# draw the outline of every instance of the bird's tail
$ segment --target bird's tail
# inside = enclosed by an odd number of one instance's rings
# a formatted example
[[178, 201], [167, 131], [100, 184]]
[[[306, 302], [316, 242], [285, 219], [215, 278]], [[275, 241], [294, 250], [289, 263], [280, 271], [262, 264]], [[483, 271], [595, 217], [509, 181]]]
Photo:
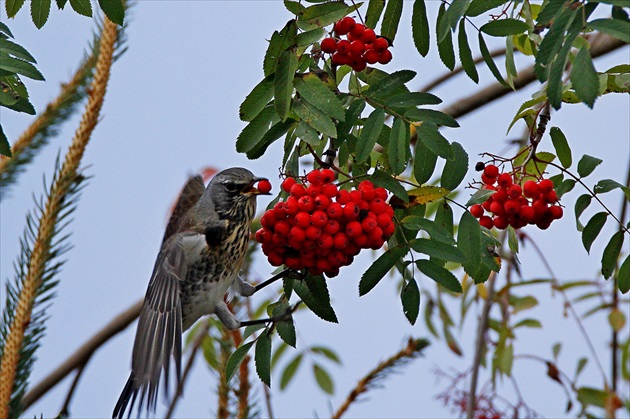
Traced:
[[123, 419], [129, 403], [131, 400], [131, 404], [129, 407], [129, 411], [126, 417], [130, 417], [139, 389], [135, 384], [134, 374], [132, 372], [117, 402], [112, 415], [112, 419]]

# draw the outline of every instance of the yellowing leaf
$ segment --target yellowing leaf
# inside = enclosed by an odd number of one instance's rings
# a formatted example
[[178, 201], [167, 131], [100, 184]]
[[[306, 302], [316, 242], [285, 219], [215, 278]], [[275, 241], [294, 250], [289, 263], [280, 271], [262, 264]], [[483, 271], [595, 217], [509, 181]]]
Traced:
[[447, 189], [442, 187], [430, 186], [421, 186], [421, 187], [410, 190], [408, 192], [410, 199], [409, 206], [419, 205], [428, 203], [436, 201], [448, 195], [451, 191]]

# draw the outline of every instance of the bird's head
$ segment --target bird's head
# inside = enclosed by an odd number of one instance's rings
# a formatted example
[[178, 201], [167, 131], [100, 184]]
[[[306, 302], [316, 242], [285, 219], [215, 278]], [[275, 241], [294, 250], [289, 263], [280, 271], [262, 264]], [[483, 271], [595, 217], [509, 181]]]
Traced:
[[208, 190], [214, 204], [215, 209], [218, 213], [229, 214], [235, 211], [241, 211], [242, 208], [249, 207], [251, 213], [250, 218], [255, 211], [255, 200], [256, 196], [270, 193], [264, 193], [255, 187], [256, 183], [262, 180], [266, 180], [265, 178], [257, 177], [247, 169], [237, 167], [224, 170], [218, 173], [213, 177], [208, 186]]

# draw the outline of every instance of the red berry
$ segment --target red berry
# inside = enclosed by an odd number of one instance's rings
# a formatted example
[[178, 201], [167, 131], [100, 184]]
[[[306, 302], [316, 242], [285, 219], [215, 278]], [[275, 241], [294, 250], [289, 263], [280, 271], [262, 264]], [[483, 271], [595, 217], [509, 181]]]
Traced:
[[363, 71], [367, 66], [366, 61], [362, 58], [357, 58], [353, 60], [349, 64], [354, 71], [359, 72]]
[[333, 235], [337, 233], [340, 229], [340, 224], [338, 221], [329, 219], [325, 226], [323, 227], [324, 233], [331, 235]]
[[296, 183], [290, 189], [290, 194], [295, 197], [299, 198], [306, 194], [306, 189], [302, 184]]
[[349, 54], [351, 45], [350, 41], [346, 40], [342, 40], [337, 43], [337, 51], [341, 54]]
[[382, 214], [377, 215], [377, 225], [382, 228], [383, 228], [392, 222], [392, 218], [389, 214], [384, 213]]
[[376, 40], [376, 35], [373, 29], [367, 28], [367, 30], [366, 28], [361, 36], [361, 40], [365, 43], [367, 44], [372, 43]]
[[347, 224], [346, 228], [346, 232], [347, 236], [351, 238], [355, 238], [362, 234], [363, 230], [360, 222], [356, 221], [352, 221]]
[[310, 221], [312, 225], [318, 227], [322, 227], [328, 222], [328, 218], [325, 212], [321, 210], [317, 210], [312, 213], [310, 217]]
[[349, 191], [345, 190], [339, 190], [338, 194], [337, 195], [337, 202], [343, 205], [345, 205], [353, 201], [352, 200], [352, 199]]
[[354, 55], [358, 57], [362, 55], [363, 54], [365, 50], [365, 46], [363, 42], [359, 40], [356, 40], [351, 42], [350, 47], [350, 54]]
[[512, 180], [512, 176], [507, 173], [503, 173], [498, 176], [497, 181], [497, 182], [500, 187], [507, 188], [511, 186], [513, 182]]
[[548, 179], [544, 179], [537, 183], [539, 184], [538, 185], [539, 190], [542, 194], [546, 194], [550, 192], [554, 189], [553, 182]]
[[483, 207], [479, 204], [475, 204], [470, 207], [470, 213], [476, 218], [480, 218], [484, 213], [484, 211]]
[[337, 41], [333, 38], [329, 37], [322, 40], [321, 45], [321, 50], [325, 53], [334, 53], [337, 49]]
[[350, 34], [353, 38], [357, 39], [361, 37], [364, 32], [366, 28], [363, 24], [357, 23], [359, 24], [355, 24], [353, 28], [351, 29]]
[[306, 228], [309, 226], [311, 221], [310, 214], [306, 212], [298, 212], [295, 216], [295, 221], [296, 225], [302, 228]]
[[383, 236], [387, 238], [391, 237], [395, 230], [395, 224], [392, 222], [390, 222], [390, 223], [383, 227], [382, 228], [383, 232]]
[[392, 208], [387, 204], [382, 199], [376, 198], [370, 202], [369, 207], [370, 211], [377, 215], [382, 214], [387, 212], [388, 208]]
[[267, 194], [271, 191], [272, 187], [271, 183], [268, 180], [264, 179], [258, 182], [258, 186], [257, 187], [258, 191], [262, 194]]
[[378, 62], [381, 64], [387, 64], [391, 61], [393, 57], [391, 51], [387, 50], [385, 50], [380, 53], [379, 52], [379, 57]]
[[481, 174], [481, 179], [484, 184], [487, 185], [494, 185], [496, 181], [496, 177], [489, 177], [484, 173]]
[[291, 177], [286, 177], [288, 178], [284, 179], [281, 185], [281, 187], [285, 192], [289, 193], [291, 188], [295, 183], [296, 185], [296, 181], [295, 179]]
[[507, 189], [498, 189], [492, 196], [494, 202], [505, 202], [508, 198], [508, 194], [506, 190]]
[[342, 218], [344, 214], [344, 210], [341, 204], [337, 202], [332, 202], [328, 207], [326, 210], [326, 213], [329, 219], [332, 219], [337, 220]]
[[375, 190], [375, 192], [376, 198], [380, 199], [384, 201], [387, 200], [388, 194], [387, 190], [384, 188], [379, 188], [381, 187], [373, 189]]
[[298, 204], [297, 200], [294, 196], [290, 196], [287, 200], [285, 204], [286, 204], [286, 212], [288, 216], [297, 214], [298, 210]]
[[357, 219], [359, 215], [360, 209], [356, 203], [349, 203], [343, 208], [344, 218], [345, 220], [350, 221]]
[[362, 227], [364, 232], [369, 233], [373, 231], [378, 227], [376, 217], [372, 216], [372, 217], [367, 216], [369, 217], [364, 218], [361, 224]]
[[493, 219], [493, 223], [496, 228], [501, 229], [505, 229], [508, 227], [509, 223], [508, 218], [504, 217], [500, 217], [498, 216]]
[[543, 195], [544, 199], [549, 203], [556, 203], [558, 200], [557, 194], [555, 190], [552, 189], [552, 190], [548, 192]]
[[314, 201], [312, 197], [308, 195], [303, 195], [305, 196], [300, 197], [298, 201], [298, 207], [300, 211], [310, 212], [313, 210], [314, 206]]
[[540, 193], [539, 190], [538, 186], [536, 182], [532, 180], [527, 180], [523, 185], [523, 191], [524, 195], [528, 198], [536, 199]]
[[479, 220], [480, 225], [486, 228], [491, 229], [494, 225], [493, 219], [491, 217], [483, 215]]
[[321, 171], [321, 175], [323, 183], [327, 184], [334, 181], [335, 177], [335, 174], [333, 170], [329, 169], [322, 169]]
[[322, 190], [323, 195], [329, 198], [335, 198], [338, 192], [338, 189], [336, 185], [331, 183], [328, 183], [323, 185]]
[[288, 236], [291, 227], [289, 223], [285, 221], [278, 221], [274, 226], [274, 233], [280, 234], [286, 236]]
[[320, 237], [322, 233], [322, 229], [313, 225], [307, 227], [305, 231], [306, 238], [310, 240], [316, 240]]
[[535, 219], [535, 211], [533, 207], [529, 206], [521, 206], [521, 207], [519, 211], [519, 215], [521, 219], [528, 223], [532, 223]]
[[484, 166], [483, 174], [490, 178], [497, 178], [499, 175], [499, 171], [498, 167], [492, 164], [491, 164]]
[[358, 204], [359, 203], [363, 200], [363, 192], [360, 190], [353, 190], [349, 192], [353, 202]]
[[379, 54], [377, 51], [373, 50], [367, 50], [363, 55], [363, 57], [368, 64], [373, 64], [377, 63], [379, 58]]
[[490, 207], [489, 211], [493, 213], [495, 215], [501, 216], [506, 215], [506, 211], [503, 202], [493, 201], [490, 206]]
[[355, 25], [356, 24], [354, 19], [350, 17], [344, 17], [344, 18], [340, 20], [336, 23], [334, 27], [335, 31], [338, 35], [345, 35], [353, 29]]
[[389, 43], [387, 39], [383, 37], [378, 37], [373, 43], [373, 47], [375, 51], [379, 53], [385, 50], [389, 47]]
[[555, 205], [557, 206], [552, 206], [548, 208], [548, 210], [551, 216], [554, 220], [562, 218], [563, 214], [563, 208], [559, 206]]
[[339, 52], [337, 52], [332, 55], [331, 59], [334, 65], [345, 65], [349, 64], [351, 60], [348, 54], [343, 54]]
[[305, 230], [301, 228], [298, 226], [293, 226], [290, 231], [289, 236], [290, 234], [290, 240], [294, 240], [298, 242], [301, 242], [305, 240]]
[[520, 185], [514, 184], [508, 188], [507, 192], [507, 196], [511, 199], [515, 199], [521, 196], [522, 194], [522, 189]]
[[322, 249], [329, 249], [333, 247], [333, 238], [331, 235], [327, 234], [322, 234], [318, 240], [317, 241], [317, 245]]
[[311, 183], [313, 185], [318, 185], [318, 186], [322, 184], [322, 176], [320, 171], [318, 170], [314, 170], [310, 172], [306, 175], [306, 177], [307, 181]]
[[314, 200], [315, 208], [323, 210], [326, 210], [329, 206], [331, 202], [330, 198], [323, 194], [320, 194], [316, 196]]
[[504, 204], [504, 208], [506, 213], [510, 215], [513, 215], [519, 212], [521, 205], [519, 201], [518, 200], [508, 199]]
[[334, 248], [339, 249], [346, 249], [349, 243], [349, 239], [347, 235], [343, 232], [339, 232], [333, 236], [333, 244]]
[[316, 185], [312, 184], [306, 188], [306, 194], [314, 198], [322, 193], [322, 189], [320, 185]]
[[535, 212], [535, 219], [537, 220], [541, 219], [547, 210], [548, 204], [547, 206], [547, 202], [543, 199], [538, 199], [533, 202], [532, 206]]

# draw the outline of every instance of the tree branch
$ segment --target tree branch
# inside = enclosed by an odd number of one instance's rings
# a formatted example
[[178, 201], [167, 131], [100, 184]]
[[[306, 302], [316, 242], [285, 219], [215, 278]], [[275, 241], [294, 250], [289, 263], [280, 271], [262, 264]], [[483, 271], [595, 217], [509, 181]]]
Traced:
[[47, 392], [56, 385], [74, 370], [80, 368], [88, 362], [94, 352], [111, 338], [129, 326], [139, 316], [143, 301], [144, 300], [140, 300], [123, 312], [118, 315], [108, 324], [93, 336], [52, 372], [32, 388], [23, 398], [22, 403], [24, 409], [28, 408]]

